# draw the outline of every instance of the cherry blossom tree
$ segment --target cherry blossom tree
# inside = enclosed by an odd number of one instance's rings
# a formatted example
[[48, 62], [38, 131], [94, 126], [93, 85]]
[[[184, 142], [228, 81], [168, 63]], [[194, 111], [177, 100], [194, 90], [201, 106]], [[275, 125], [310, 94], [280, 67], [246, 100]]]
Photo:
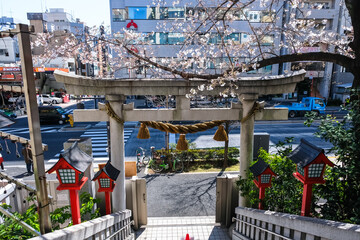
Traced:
[[[304, 0], [288, 0], [289, 9], [285, 9], [289, 17], [289, 21], [283, 24], [277, 24], [283, 18], [284, 8], [283, 1], [275, 0], [260, 0], [261, 7], [270, 11], [262, 18], [262, 24], [254, 24], [247, 13], [259, 0], [213, 0], [209, 1], [197, 0], [186, 13], [186, 18], [178, 18], [172, 21], [171, 27], [166, 20], [157, 24], [158, 31], [181, 33], [181, 41], [176, 42], [172, 47], [177, 50], [175, 57], [156, 59], [156, 53], [159, 47], [154, 44], [153, 33], [146, 34], [127, 29], [117, 33], [109, 34], [105, 37], [99, 34], [98, 27], [90, 28], [81, 35], [69, 34], [60, 40], [54, 40], [55, 33], [40, 34], [34, 45], [44, 47], [44, 53], [38, 59], [37, 65], [44, 63], [44, 59], [50, 59], [58, 56], [69, 57], [79, 56], [83, 63], [90, 63], [99, 64], [101, 57], [101, 46], [106, 45], [107, 49], [106, 54], [109, 75], [132, 77], [128, 75], [122, 75], [121, 71], [128, 73], [132, 71], [146, 70], [148, 77], [163, 77], [165, 72], [171, 77], [178, 77], [188, 79], [196, 78], [212, 80], [208, 86], [200, 86], [192, 91], [192, 95], [205, 88], [211, 89], [218, 85], [225, 85], [225, 78], [229, 89], [222, 94], [231, 95], [233, 89], [237, 88], [236, 80], [246, 72], [256, 70], [268, 66], [287, 62], [310, 61], [319, 61], [335, 63], [344, 67], [354, 75], [353, 88], [359, 88], [360, 70], [360, 61], [358, 56], [360, 49], [359, 39], [360, 29], [359, 18], [356, 13], [360, 10], [360, 2], [352, 0], [345, 0], [341, 2], [348, 11], [349, 17], [348, 21], [352, 23], [352, 27], [343, 27], [348, 35], [341, 34], [317, 27], [320, 23], [308, 18], [312, 11], [304, 8]], [[241, 42], [233, 33], [237, 30], [233, 23], [240, 19], [247, 22], [250, 30], [248, 41]], [[320, 46], [321, 52], [302, 53], [302, 47]], [[163, 0], [154, 0], [151, 6], [156, 8], [162, 6]], [[173, 1], [173, 7], [179, 6], [180, 1]], [[284, 49], [286, 54], [280, 53], [279, 48]], [[215, 70], [210, 69], [209, 65], [215, 65]], [[276, 41], [280, 44], [271, 44]], [[221, 62], [215, 62], [220, 58]]]

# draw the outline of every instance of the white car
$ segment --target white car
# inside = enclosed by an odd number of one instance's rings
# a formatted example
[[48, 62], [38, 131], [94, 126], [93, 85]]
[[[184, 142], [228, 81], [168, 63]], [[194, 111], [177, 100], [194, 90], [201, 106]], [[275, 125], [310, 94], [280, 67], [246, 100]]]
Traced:
[[41, 94], [40, 93], [39, 98], [41, 98], [43, 103], [45, 103], [50, 104], [50, 103], [54, 104], [58, 104], [63, 102], [62, 98], [54, 97], [53, 97], [48, 94]]

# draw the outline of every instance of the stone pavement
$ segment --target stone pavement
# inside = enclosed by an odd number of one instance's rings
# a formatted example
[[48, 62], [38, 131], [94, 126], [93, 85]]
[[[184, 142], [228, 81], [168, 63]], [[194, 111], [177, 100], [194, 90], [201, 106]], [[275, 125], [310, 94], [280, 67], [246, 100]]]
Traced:
[[148, 223], [146, 226], [142, 226], [139, 230], [136, 231], [136, 239], [141, 240], [184, 240], [187, 234], [189, 234], [191, 240], [228, 240], [232, 239], [228, 235], [228, 229], [220, 226], [220, 225], [215, 223], [215, 216], [197, 216], [195, 217], [148, 217]]

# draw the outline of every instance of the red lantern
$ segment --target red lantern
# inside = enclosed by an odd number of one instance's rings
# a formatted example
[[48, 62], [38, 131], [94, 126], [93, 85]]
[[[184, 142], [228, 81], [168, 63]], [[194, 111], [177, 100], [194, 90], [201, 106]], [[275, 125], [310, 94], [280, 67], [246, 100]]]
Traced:
[[108, 161], [107, 164], [97, 172], [92, 180], [93, 181], [98, 180], [99, 186], [99, 188], [98, 192], [105, 192], [105, 196], [106, 214], [110, 214], [111, 212], [111, 205], [110, 192], [113, 192], [113, 190], [115, 186], [115, 182], [117, 178], [120, 173], [120, 171], [111, 165]]
[[85, 171], [93, 161], [91, 157], [79, 149], [76, 141], [70, 148], [60, 155], [59, 160], [56, 164], [47, 171], [47, 173], [52, 174], [55, 170], [60, 184], [57, 188], [57, 190], [69, 190], [73, 224], [75, 225], [81, 223], [79, 200], [78, 192], [84, 185], [88, 178], [83, 175]]
[[271, 183], [272, 177], [277, 175], [270, 169], [269, 164], [265, 163], [262, 159], [259, 159], [256, 163], [252, 165], [249, 169], [254, 175], [256, 177], [253, 181], [255, 184], [259, 189], [259, 198], [260, 200], [258, 208], [263, 210], [263, 204], [262, 202], [265, 197], [265, 189], [269, 187], [271, 187]]
[[293, 173], [294, 177], [304, 184], [302, 203], [301, 216], [309, 216], [310, 214], [311, 203], [312, 195], [312, 184], [325, 184], [323, 177], [326, 165], [333, 167], [335, 165], [324, 155], [324, 150], [312, 144], [304, 139], [301, 139], [301, 143], [288, 157], [297, 165], [297, 169], [296, 173]]

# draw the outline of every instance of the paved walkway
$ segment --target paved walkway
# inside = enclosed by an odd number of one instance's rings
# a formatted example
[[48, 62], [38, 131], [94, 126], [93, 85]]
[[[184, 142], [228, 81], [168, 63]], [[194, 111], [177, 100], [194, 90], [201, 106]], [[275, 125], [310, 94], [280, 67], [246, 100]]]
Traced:
[[148, 217], [148, 223], [146, 226], [142, 226], [136, 233], [136, 239], [141, 240], [184, 240], [187, 234], [189, 234], [191, 240], [230, 240], [228, 233], [228, 229], [220, 226], [219, 224], [215, 223], [215, 216], [199, 216], [195, 217]]

